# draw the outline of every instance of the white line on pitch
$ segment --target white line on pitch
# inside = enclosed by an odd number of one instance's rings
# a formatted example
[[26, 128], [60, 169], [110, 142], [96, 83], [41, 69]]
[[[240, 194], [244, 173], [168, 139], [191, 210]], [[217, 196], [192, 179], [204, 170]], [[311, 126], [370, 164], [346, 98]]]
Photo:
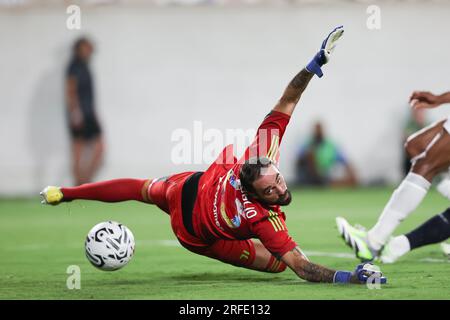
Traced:
[[428, 258], [424, 258], [419, 260], [419, 261], [424, 262], [438, 263], [442, 263], [445, 262], [450, 263], [450, 259], [444, 259]]
[[321, 256], [326, 257], [343, 258], [347, 259], [352, 258], [352, 259], [356, 257], [355, 256], [354, 254], [346, 253], [339, 253], [329, 252], [311, 251], [304, 251], [307, 256]]
[[[167, 239], [165, 240], [140, 240], [136, 241], [136, 246], [154, 246], [177, 247], [182, 247], [178, 241], [173, 239]], [[307, 256], [315, 257], [327, 257], [345, 259], [355, 259], [355, 255], [351, 253], [333, 252], [311, 251], [304, 251]], [[37, 250], [42, 250], [49, 249], [55, 246], [61, 246], [61, 244], [37, 243], [32, 244], [27, 244], [15, 246], [10, 248], [11, 251], [16, 250], [32, 251]], [[450, 263], [450, 259], [423, 258], [417, 261], [431, 263]], [[82, 247], [83, 243], [70, 243], [68, 244], [64, 244], [65, 247], [72, 248], [78, 248]]]

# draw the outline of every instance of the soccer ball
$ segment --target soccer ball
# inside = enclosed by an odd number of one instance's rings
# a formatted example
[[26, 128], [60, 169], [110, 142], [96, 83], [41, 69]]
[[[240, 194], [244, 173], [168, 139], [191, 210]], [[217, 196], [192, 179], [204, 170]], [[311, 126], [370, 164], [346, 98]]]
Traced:
[[126, 226], [114, 221], [107, 221], [95, 225], [89, 232], [86, 238], [85, 245], [85, 254], [91, 264], [100, 269], [106, 271], [112, 271], [117, 270], [125, 266], [130, 261], [133, 256], [135, 248], [135, 243], [133, 234]]

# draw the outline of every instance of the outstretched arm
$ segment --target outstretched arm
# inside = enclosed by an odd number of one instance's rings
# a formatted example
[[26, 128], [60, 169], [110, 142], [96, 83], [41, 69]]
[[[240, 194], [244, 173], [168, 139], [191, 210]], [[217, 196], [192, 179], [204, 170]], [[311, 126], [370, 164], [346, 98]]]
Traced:
[[304, 69], [299, 72], [291, 81], [273, 110], [281, 112], [289, 115], [289, 117], [293, 113], [296, 106], [303, 92], [312, 78], [314, 74], [307, 71], [305, 67]]
[[300, 249], [297, 247], [283, 255], [282, 260], [287, 265], [302, 279], [312, 282], [337, 283], [349, 283], [362, 284], [371, 281], [371, 277], [377, 277], [380, 279], [380, 283], [386, 283], [386, 278], [383, 277], [380, 271], [373, 271], [376, 269], [371, 269], [372, 264], [359, 264], [354, 272], [344, 271], [336, 271], [320, 265], [310, 262], [304, 255]]
[[288, 252], [282, 257], [282, 261], [287, 265], [301, 278], [308, 281], [315, 282], [321, 282], [332, 283], [334, 278], [335, 270], [329, 269], [320, 265], [315, 264], [311, 262], [306, 258], [298, 247], [295, 247], [292, 251]]
[[321, 48], [308, 65], [297, 74], [291, 81], [285, 90], [281, 98], [273, 109], [275, 111], [281, 112], [290, 116], [291, 116], [303, 92], [315, 73], [318, 77], [322, 77], [323, 75], [321, 67], [329, 61], [331, 52], [334, 50], [336, 41], [341, 37], [344, 31], [342, 26], [341, 26], [334, 29], [323, 42]]

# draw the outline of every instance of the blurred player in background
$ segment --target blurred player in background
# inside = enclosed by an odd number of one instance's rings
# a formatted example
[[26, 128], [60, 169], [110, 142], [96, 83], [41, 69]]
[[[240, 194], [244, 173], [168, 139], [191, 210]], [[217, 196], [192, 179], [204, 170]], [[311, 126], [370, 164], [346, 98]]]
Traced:
[[287, 206], [292, 200], [284, 178], [278, 169], [279, 159], [279, 147], [292, 114], [303, 92], [314, 74], [322, 76], [321, 66], [327, 62], [336, 42], [345, 31], [340, 26], [331, 32], [323, 43], [321, 49], [307, 66], [298, 73], [289, 84], [277, 104], [265, 118], [259, 128], [254, 141], [246, 150], [243, 157], [238, 161], [234, 155], [232, 144], [226, 147], [211, 166], [204, 172], [185, 172], [158, 179], [141, 180], [137, 179], [120, 179], [84, 185], [73, 188], [46, 187], [43, 191], [44, 203], [55, 204], [76, 199], [88, 199], [110, 202], [132, 200], [136, 200], [154, 204], [170, 215], [172, 228], [180, 243], [190, 251], [237, 266], [265, 272], [283, 272], [288, 265], [299, 277], [313, 282], [366, 283], [372, 275], [381, 278], [381, 273], [374, 270], [371, 265], [359, 265], [354, 272], [333, 270], [313, 263], [304, 255], [296, 243], [289, 235], [285, 222], [286, 217], [280, 206]]
[[[410, 250], [430, 243], [440, 242], [450, 236], [449, 212], [448, 210], [430, 220], [407, 236], [391, 237], [396, 227], [418, 207], [427, 193], [435, 176], [449, 170], [450, 164], [450, 116], [415, 133], [408, 138], [405, 147], [411, 159], [411, 170], [393, 194], [384, 209], [375, 226], [367, 232], [359, 228], [352, 227], [344, 218], [338, 217], [336, 221], [339, 232], [347, 244], [355, 250], [357, 258], [367, 262], [379, 257], [384, 262], [393, 262]], [[429, 92], [415, 91], [410, 98], [411, 105], [414, 109], [433, 108], [445, 103], [450, 103], [450, 92], [439, 95], [435, 95]], [[437, 186], [437, 190], [445, 197], [450, 200], [450, 177], [446, 176]]]
[[317, 122], [314, 126], [311, 136], [301, 148], [296, 164], [297, 174], [297, 183], [301, 185], [339, 187], [351, 187], [356, 186], [357, 181], [355, 172], [347, 159], [337, 145], [326, 136], [321, 122]]
[[104, 147], [101, 128], [95, 110], [95, 105], [93, 81], [88, 64], [93, 52], [93, 45], [87, 38], [80, 38], [74, 43], [72, 59], [68, 67], [66, 77], [66, 97], [68, 121], [72, 144], [72, 168], [75, 184], [78, 185], [92, 181], [92, 179], [99, 168], [103, 159]]

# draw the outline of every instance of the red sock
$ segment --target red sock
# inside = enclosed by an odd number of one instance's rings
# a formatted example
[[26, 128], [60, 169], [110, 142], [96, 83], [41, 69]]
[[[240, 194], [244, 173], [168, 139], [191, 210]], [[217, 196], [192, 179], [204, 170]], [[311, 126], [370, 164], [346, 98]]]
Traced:
[[63, 195], [63, 201], [69, 201], [77, 199], [96, 200], [106, 202], [116, 202], [130, 200], [144, 201], [142, 193], [142, 188], [147, 180], [137, 179], [114, 179], [116, 180], [103, 181], [95, 183], [90, 183], [70, 188], [61, 188]]

